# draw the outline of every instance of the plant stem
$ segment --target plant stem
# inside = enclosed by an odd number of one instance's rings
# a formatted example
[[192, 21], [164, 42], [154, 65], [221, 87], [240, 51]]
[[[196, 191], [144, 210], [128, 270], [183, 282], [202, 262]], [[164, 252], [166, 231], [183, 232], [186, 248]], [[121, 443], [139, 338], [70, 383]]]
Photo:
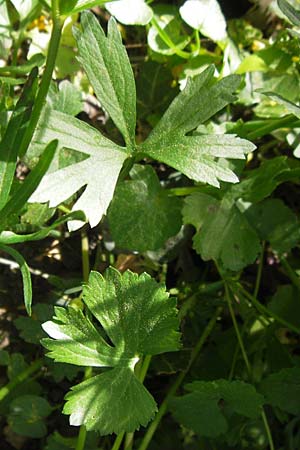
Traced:
[[[244, 344], [235, 316], [231, 301], [231, 296], [227, 285], [225, 282], [225, 293], [228, 306], [233, 324], [242, 355], [245, 363], [249, 378], [251, 379], [252, 373], [252, 369], [248, 357]], [[262, 407], [261, 415], [264, 425], [265, 429], [268, 439], [270, 450], [275, 450], [272, 435], [270, 429], [265, 412]]]
[[166, 189], [166, 192], [169, 194], [167, 195], [178, 196], [184, 196], [189, 195], [195, 192], [200, 191], [201, 191], [202, 186], [191, 186], [187, 187], [183, 187], [173, 188]]
[[120, 433], [122, 434], [117, 435], [117, 436], [114, 443], [112, 449], [110, 450], [119, 450], [120, 447], [124, 436], [125, 434], [125, 432]]
[[174, 395], [186, 376], [197, 357], [203, 346], [206, 340], [211, 333], [223, 308], [222, 307], [218, 307], [215, 314], [210, 320], [199, 339], [191, 354], [190, 360], [185, 370], [180, 373], [173, 384], [170, 388], [164, 400], [160, 406], [158, 412], [153, 421], [149, 427], [138, 449], [139, 450], [146, 450], [151, 441], [154, 434], [162, 418], [166, 412], [170, 398]]
[[300, 289], [300, 279], [288, 262], [286, 258], [282, 256], [280, 259], [280, 261], [281, 263], [292, 283], [299, 291]]
[[245, 364], [248, 373], [249, 379], [251, 376], [251, 368], [250, 364], [244, 345], [243, 341], [236, 319], [234, 311], [232, 305], [230, 294], [227, 284], [225, 284], [225, 294], [228, 307], [233, 324], [237, 338], [241, 351]]
[[20, 145], [19, 156], [22, 157], [26, 152], [31, 141], [44, 106], [51, 81], [59, 46], [64, 20], [60, 17], [59, 10], [59, 0], [52, 0], [52, 13], [53, 27], [50, 40], [47, 57], [45, 69], [31, 115], [30, 122], [27, 128]]
[[259, 291], [262, 275], [262, 271], [263, 267], [264, 257], [265, 243], [263, 240], [262, 245], [261, 254], [258, 269], [255, 286], [254, 292], [253, 294], [256, 299], [257, 296]]
[[157, 31], [160, 37], [165, 43], [168, 47], [174, 51], [174, 53], [184, 59], [189, 59], [191, 56], [191, 54], [182, 50], [177, 47], [169, 36], [159, 24], [155, 17], [153, 16], [152, 20], [151, 18], [151, 23]]
[[261, 314], [267, 318], [271, 317], [272, 318], [279, 323], [285, 327], [298, 334], [300, 334], [300, 328], [297, 327], [284, 319], [280, 317], [275, 313], [263, 305], [252, 295], [245, 289], [241, 285], [237, 285], [238, 289], [246, 298], [248, 298]]
[[35, 361], [30, 365], [30, 366], [20, 373], [13, 378], [15, 379], [12, 380], [0, 389], [0, 402], [17, 386], [25, 381], [29, 376], [35, 372], [37, 372], [42, 367], [43, 363], [43, 359], [39, 359]]
[[80, 428], [79, 433], [77, 439], [75, 450], [83, 450], [85, 445], [87, 430], [86, 432], [86, 428], [83, 424]]
[[[82, 261], [82, 265], [83, 281], [86, 282], [88, 281], [90, 269], [89, 254], [89, 243], [88, 236], [85, 229], [81, 234], [81, 245]], [[75, 450], [84, 450], [86, 438], [87, 433], [85, 425], [81, 425], [77, 439], [76, 444]], [[84, 379], [88, 379], [92, 374], [92, 367], [86, 367], [84, 375]]]
[[[146, 355], [139, 370], [137, 374], [137, 377], [141, 383], [143, 383], [147, 373], [151, 360], [152, 356], [150, 355]], [[125, 441], [124, 446], [124, 450], [132, 450], [133, 443], [134, 439], [134, 432], [130, 432], [132, 433], [126, 433]]]
[[276, 119], [268, 121], [267, 122], [267, 123], [256, 129], [247, 133], [245, 137], [250, 140], [254, 140], [264, 136], [271, 133], [273, 131], [282, 128], [289, 127], [287, 128], [295, 127], [299, 125], [299, 120], [293, 116], [291, 114], [280, 119]]
[[195, 30], [194, 32], [196, 45], [195, 55], [198, 55], [200, 50], [201, 44], [199, 34], [199, 30]]

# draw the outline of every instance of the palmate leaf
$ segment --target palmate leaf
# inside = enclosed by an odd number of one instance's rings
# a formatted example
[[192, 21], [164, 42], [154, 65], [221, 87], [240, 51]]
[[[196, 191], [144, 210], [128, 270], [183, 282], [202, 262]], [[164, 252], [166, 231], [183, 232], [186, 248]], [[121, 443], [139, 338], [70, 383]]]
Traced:
[[[185, 136], [201, 123], [206, 121], [236, 98], [233, 93], [240, 84], [240, 76], [233, 75], [216, 82], [214, 78], [214, 66], [209, 68], [189, 82], [186, 87], [173, 101], [158, 124], [143, 144], [136, 148], [135, 141], [136, 109], [136, 93], [132, 69], [114, 19], [109, 22], [107, 37], [94, 16], [90, 12], [82, 15], [82, 31], [76, 30], [75, 35], [78, 44], [80, 59], [100, 102], [111, 117], [123, 135], [127, 148], [120, 147], [101, 135], [98, 131], [76, 119], [57, 111], [46, 109], [35, 134], [32, 146], [37, 151], [54, 138], [58, 140], [60, 149], [65, 148], [88, 155], [86, 159], [52, 172], [45, 176], [37, 190], [31, 198], [32, 202], [50, 202], [50, 206], [56, 206], [84, 187], [84, 192], [74, 205], [72, 210], [82, 210], [92, 227], [98, 225], [112, 198], [119, 173], [126, 158], [146, 155], [167, 164], [196, 181], [205, 182], [219, 187], [219, 180], [235, 183], [239, 180], [232, 171], [218, 160], [218, 158], [235, 158], [240, 159], [255, 148], [250, 142], [231, 135], [211, 135]], [[71, 230], [79, 229], [84, 222], [73, 222], [68, 225]]]
[[88, 430], [97, 430], [102, 434], [132, 432], [141, 425], [146, 425], [156, 412], [156, 402], [134, 374], [134, 366], [143, 355], [153, 355], [169, 351], [176, 351], [179, 347], [178, 321], [176, 316], [175, 299], [169, 299], [163, 285], [158, 283], [145, 273], [139, 276], [128, 271], [121, 275], [117, 270], [109, 268], [103, 278], [98, 272], [91, 272], [88, 285], [84, 287], [83, 298], [87, 307], [106, 333], [107, 339], [102, 336], [94, 324], [79, 310], [56, 308], [54, 320], [44, 323], [43, 328], [52, 339], [43, 339], [43, 344], [51, 352], [47, 355], [59, 362], [65, 362], [77, 365], [101, 367], [111, 367], [112, 369], [95, 376], [72, 388], [71, 392], [67, 394], [64, 412], [71, 415], [70, 423], [74, 425], [85, 424]]
[[170, 403], [172, 413], [177, 420], [185, 426], [193, 430], [201, 436], [216, 437], [224, 433], [228, 430], [228, 423], [226, 417], [226, 411], [230, 414], [234, 413], [243, 416], [253, 419], [259, 417], [264, 400], [262, 395], [258, 394], [252, 385], [239, 381], [231, 381], [221, 380], [211, 381], [195, 381], [185, 386], [190, 393], [183, 396], [172, 399]]
[[240, 83], [240, 76], [232, 75], [227, 77], [215, 84], [213, 77], [215, 67], [211, 66], [192, 80], [189, 80], [186, 87], [173, 101], [157, 125], [146, 140], [140, 147], [141, 151], [153, 158], [163, 162], [180, 171], [195, 181], [201, 181], [219, 187], [219, 180], [235, 183], [239, 180], [233, 172], [216, 161], [216, 157], [243, 159], [245, 154], [254, 150], [255, 146], [248, 141], [231, 136], [214, 135], [192, 136], [186, 136], [186, 134], [196, 128], [199, 124], [204, 122], [231, 102], [235, 100], [233, 93], [238, 87]]

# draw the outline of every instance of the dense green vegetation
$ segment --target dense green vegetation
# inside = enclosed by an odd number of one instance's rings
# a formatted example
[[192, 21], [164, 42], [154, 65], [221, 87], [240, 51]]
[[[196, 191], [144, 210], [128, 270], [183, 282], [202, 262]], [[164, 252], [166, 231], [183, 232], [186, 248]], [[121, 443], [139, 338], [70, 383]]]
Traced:
[[137, 0], [119, 0], [104, 4], [102, 0], [0, 0], [0, 301], [0, 378], [1, 450], [104, 450], [109, 449], [300, 450], [300, 251], [299, 205], [300, 183], [300, 3], [296, 0], [261, 1], [253, 5], [241, 1], [236, 11], [231, 1], [189, 0], [181, 3]]

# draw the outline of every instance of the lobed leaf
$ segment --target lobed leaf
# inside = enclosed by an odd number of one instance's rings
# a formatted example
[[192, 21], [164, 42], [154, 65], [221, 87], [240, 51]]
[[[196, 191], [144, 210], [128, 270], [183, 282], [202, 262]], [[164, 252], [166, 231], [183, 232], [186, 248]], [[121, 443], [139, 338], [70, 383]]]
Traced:
[[83, 422], [88, 430], [98, 430], [102, 436], [113, 433], [119, 434], [125, 431], [130, 432], [140, 428], [140, 425], [145, 426], [154, 415], [157, 410], [156, 404], [152, 396], [129, 368], [122, 367], [113, 369], [107, 372], [89, 379], [72, 388], [66, 397], [67, 402], [63, 410], [64, 414], [70, 414], [70, 425], [80, 426]]
[[250, 142], [243, 139], [237, 138], [233, 135], [179, 136], [162, 136], [159, 142], [145, 142], [145, 146], [142, 146], [143, 150], [151, 157], [163, 162], [178, 170], [195, 181], [204, 182], [220, 188], [219, 180], [234, 183], [239, 182], [238, 178], [233, 171], [216, 159], [218, 157], [240, 159], [244, 159], [244, 155], [254, 150], [255, 146]]
[[[127, 271], [122, 275], [116, 270], [111, 268], [106, 271], [105, 278], [96, 272], [91, 272], [88, 284], [84, 287], [83, 298], [88, 309], [98, 323], [94, 325], [80, 310], [56, 308], [54, 320], [44, 323], [43, 328], [52, 339], [43, 339], [43, 343], [50, 352], [49, 356], [57, 361], [83, 365], [114, 368], [85, 381], [74, 387], [66, 397], [64, 412], [71, 415], [70, 423], [74, 425], [85, 424], [88, 429], [97, 430], [102, 434], [132, 432], [141, 425], [146, 425], [156, 412], [156, 405], [151, 395], [134, 375], [134, 366], [142, 356], [177, 350], [179, 346], [179, 334], [176, 330], [178, 326], [174, 299], [169, 299], [163, 285], [158, 283], [145, 273], [140, 276]], [[100, 323], [103, 331], [99, 332]], [[112, 403], [115, 407], [111, 408]]]
[[85, 12], [81, 17], [82, 32], [74, 28], [74, 35], [78, 45], [79, 53], [79, 59], [86, 72], [92, 86], [101, 104], [110, 116], [123, 135], [127, 146], [134, 149], [135, 143], [136, 109], [136, 94], [134, 76], [126, 50], [122, 43], [122, 38], [115, 21], [112, 17], [108, 24], [107, 38], [102, 28], [92, 13]]
[[225, 415], [226, 411], [253, 419], [258, 417], [261, 412], [261, 408], [264, 402], [262, 395], [258, 394], [252, 385], [239, 381], [216, 380], [214, 381], [195, 381], [185, 386], [190, 393], [183, 396], [172, 399], [170, 403], [172, 413], [177, 420], [185, 426], [193, 430], [201, 436], [212, 437], [216, 437], [225, 433], [228, 429], [228, 423]]
[[231, 136], [215, 135], [193, 136], [186, 136], [187, 133], [193, 130], [201, 123], [205, 122], [213, 115], [235, 99], [233, 93], [240, 84], [240, 77], [235, 75], [227, 77], [216, 84], [213, 79], [214, 67], [211, 66], [192, 80], [189, 79], [186, 87], [173, 101], [159, 122], [144, 143], [140, 146], [140, 150], [148, 155], [173, 167], [194, 180], [204, 182], [219, 187], [219, 180], [235, 183], [239, 180], [232, 171], [216, 161], [216, 157], [222, 157], [243, 159], [245, 154], [254, 150], [255, 146], [248, 141]]
[[[125, 149], [115, 144], [103, 136], [95, 129], [81, 121], [66, 114], [47, 109], [35, 133], [32, 145], [37, 149], [41, 148], [45, 143], [50, 141], [55, 136], [58, 141], [59, 148], [69, 148], [83, 152], [90, 157], [77, 163], [54, 171], [45, 176], [37, 189], [30, 198], [31, 202], [49, 202], [50, 207], [58, 205], [67, 199], [81, 188], [85, 187], [84, 191], [73, 206], [72, 210], [82, 210], [92, 227], [98, 224], [110, 203], [121, 168], [127, 156]], [[80, 228], [84, 223], [80, 221], [73, 221], [69, 223], [69, 229], [74, 230]]]

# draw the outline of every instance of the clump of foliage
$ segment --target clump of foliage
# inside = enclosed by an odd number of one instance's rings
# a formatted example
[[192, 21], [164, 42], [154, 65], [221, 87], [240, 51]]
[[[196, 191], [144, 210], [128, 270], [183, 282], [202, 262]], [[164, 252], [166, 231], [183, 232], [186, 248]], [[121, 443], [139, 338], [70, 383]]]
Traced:
[[0, 3], [0, 134], [0, 225], [1, 371], [0, 406], [3, 449], [61, 450], [132, 449], [300, 449], [299, 343], [300, 285], [299, 171], [300, 87], [300, 10], [292, 0], [280, 0], [249, 9], [245, 16], [228, 20], [217, 0], [188, 0], [180, 4], [124, 0], [105, 3], [101, 0], [7, 0]]

